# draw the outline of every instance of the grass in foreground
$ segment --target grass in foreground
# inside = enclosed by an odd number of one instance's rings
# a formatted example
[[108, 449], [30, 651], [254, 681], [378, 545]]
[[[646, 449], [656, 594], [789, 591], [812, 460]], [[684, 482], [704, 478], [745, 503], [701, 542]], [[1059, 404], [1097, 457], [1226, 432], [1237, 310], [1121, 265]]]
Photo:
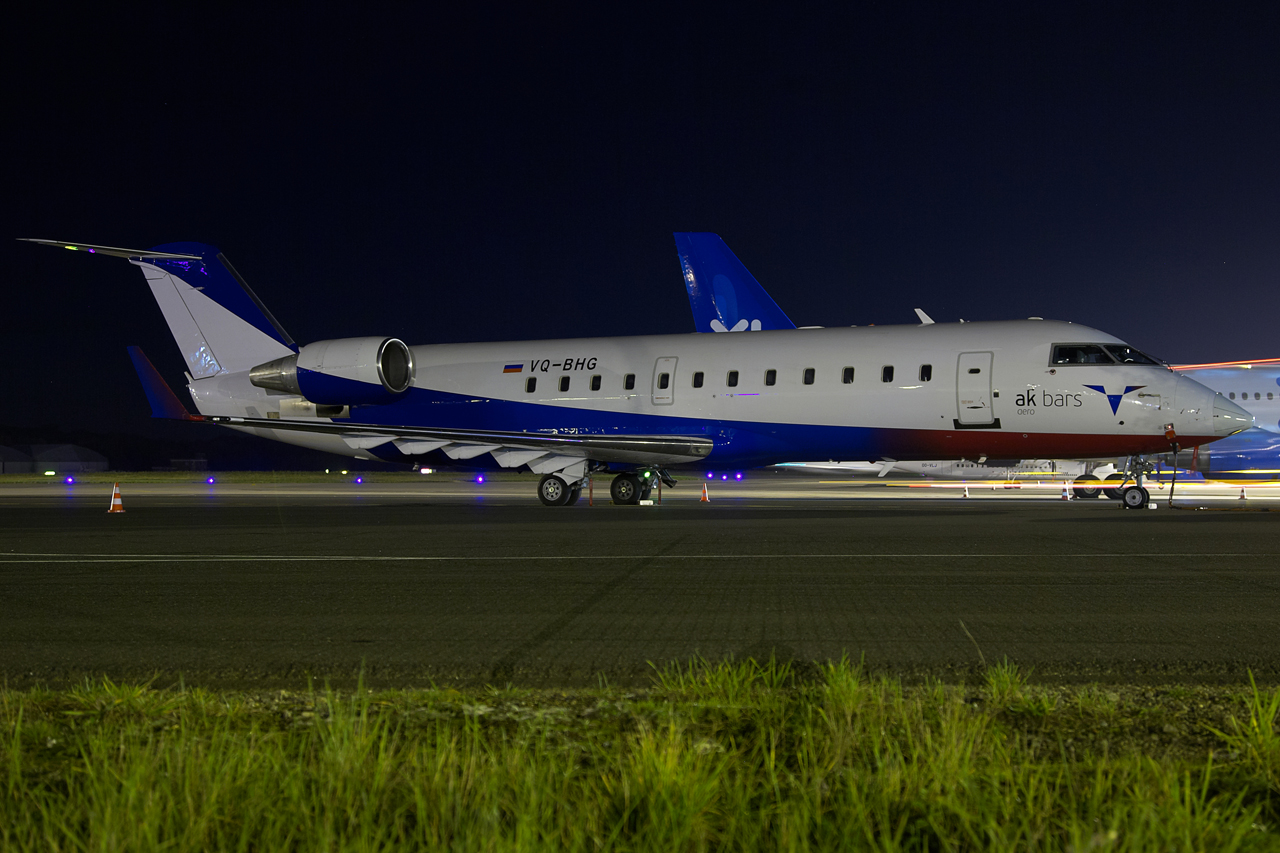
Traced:
[[167, 690], [105, 682], [67, 691], [0, 691], [0, 848], [21, 850], [216, 849], [542, 849], [693, 850], [730, 848], [924, 850], [1280, 850], [1280, 737], [1276, 729], [1280, 692], [1259, 690], [1055, 688], [1033, 687], [1007, 662], [991, 670], [982, 689], [932, 684], [911, 689], [841, 661], [804, 680], [783, 663], [696, 663], [656, 671], [653, 689], [428, 691], [254, 694]]

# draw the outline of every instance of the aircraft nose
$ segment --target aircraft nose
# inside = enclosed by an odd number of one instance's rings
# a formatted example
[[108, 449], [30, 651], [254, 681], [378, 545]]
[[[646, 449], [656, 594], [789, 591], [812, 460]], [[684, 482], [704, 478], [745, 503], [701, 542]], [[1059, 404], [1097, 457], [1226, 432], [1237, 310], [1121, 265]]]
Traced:
[[1253, 418], [1250, 413], [1220, 394], [1216, 394], [1214, 399], [1213, 412], [1213, 427], [1215, 435], [1226, 436], [1239, 432], [1252, 426]]

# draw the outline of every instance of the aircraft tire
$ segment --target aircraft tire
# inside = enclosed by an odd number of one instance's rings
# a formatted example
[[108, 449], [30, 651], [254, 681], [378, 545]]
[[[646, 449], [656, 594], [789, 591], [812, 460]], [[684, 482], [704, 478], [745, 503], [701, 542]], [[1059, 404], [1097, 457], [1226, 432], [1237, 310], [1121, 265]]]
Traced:
[[1075, 479], [1073, 486], [1073, 490], [1074, 496], [1078, 499], [1096, 499], [1101, 496], [1100, 479], [1093, 475], [1085, 474]]
[[1119, 500], [1121, 496], [1119, 485], [1126, 479], [1124, 475], [1119, 473], [1114, 473], [1106, 477], [1104, 483], [1114, 483], [1115, 485], [1103, 488], [1102, 492], [1105, 497], [1112, 500]]
[[635, 474], [623, 473], [614, 478], [610, 486], [610, 492], [614, 505], [637, 505], [641, 499], [642, 487], [639, 479]]
[[571, 487], [562, 479], [554, 474], [545, 474], [540, 480], [538, 486], [538, 497], [545, 506], [563, 506], [569, 503], [572, 492]]
[[572, 506], [580, 499], [582, 488], [581, 483], [570, 486], [570, 495], [564, 506]]
[[1122, 499], [1124, 508], [1129, 509], [1138, 509], [1145, 508], [1149, 500], [1149, 493], [1145, 488], [1137, 486], [1131, 486], [1123, 490]]

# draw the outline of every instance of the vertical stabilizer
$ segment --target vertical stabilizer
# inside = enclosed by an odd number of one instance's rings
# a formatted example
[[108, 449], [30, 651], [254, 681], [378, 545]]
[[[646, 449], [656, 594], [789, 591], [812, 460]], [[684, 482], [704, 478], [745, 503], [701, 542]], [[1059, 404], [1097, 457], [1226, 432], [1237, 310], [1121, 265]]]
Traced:
[[698, 332], [716, 332], [758, 330], [793, 329], [794, 325], [717, 234], [706, 232], [674, 232], [676, 245]]
[[224, 373], [245, 371], [256, 365], [296, 353], [293, 341], [243, 280], [215, 247], [196, 243], [174, 243], [156, 247], [151, 251], [197, 256], [198, 259], [154, 257], [131, 258], [132, 262], [141, 268], [179, 348], [192, 378], [198, 380]]

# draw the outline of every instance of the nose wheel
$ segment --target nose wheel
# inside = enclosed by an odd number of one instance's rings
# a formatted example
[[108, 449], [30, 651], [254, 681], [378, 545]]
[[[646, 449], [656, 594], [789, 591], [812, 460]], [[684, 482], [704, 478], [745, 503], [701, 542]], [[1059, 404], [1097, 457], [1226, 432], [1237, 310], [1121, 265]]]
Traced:
[[1144, 487], [1138, 486], [1130, 486], [1121, 492], [1121, 498], [1124, 508], [1129, 509], [1140, 509], [1147, 506], [1149, 499], [1149, 493]]

